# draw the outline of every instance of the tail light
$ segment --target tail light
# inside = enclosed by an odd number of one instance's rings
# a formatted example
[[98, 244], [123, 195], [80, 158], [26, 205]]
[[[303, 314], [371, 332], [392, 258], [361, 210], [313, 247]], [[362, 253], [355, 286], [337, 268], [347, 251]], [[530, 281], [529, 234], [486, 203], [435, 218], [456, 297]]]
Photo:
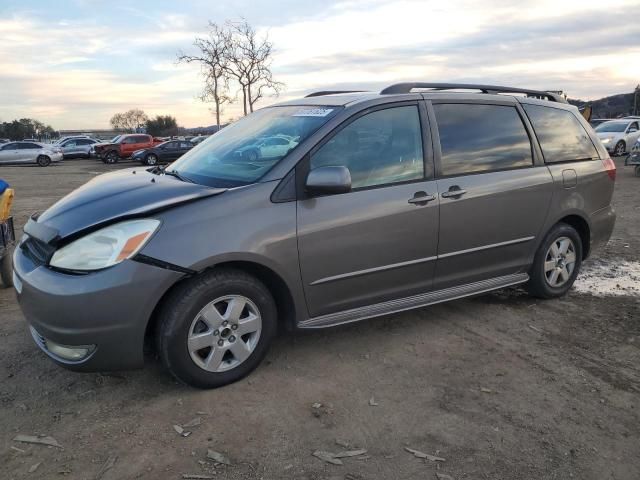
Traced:
[[612, 181], [615, 181], [616, 177], [616, 166], [613, 160], [609, 157], [606, 158], [602, 160], [602, 161], [606, 171], [609, 177]]

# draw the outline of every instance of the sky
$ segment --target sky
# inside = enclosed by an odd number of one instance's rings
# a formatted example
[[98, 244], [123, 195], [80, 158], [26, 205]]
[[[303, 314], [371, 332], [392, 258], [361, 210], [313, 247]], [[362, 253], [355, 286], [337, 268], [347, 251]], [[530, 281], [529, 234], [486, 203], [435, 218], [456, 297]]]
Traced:
[[[640, 0], [483, 0], [348, 0], [344, 1], [270, 0], [99, 1], [95, 0], [0, 0], [0, 122], [30, 116], [60, 129], [107, 128], [112, 114], [141, 107], [148, 115], [167, 114], [175, 116], [181, 126], [191, 127], [215, 124], [211, 106], [198, 100], [203, 81], [198, 66], [176, 63], [177, 51], [193, 52], [193, 38], [205, 35], [208, 21], [221, 22], [245, 18], [274, 43], [273, 75], [287, 86], [279, 98], [266, 97], [259, 106], [329, 88], [378, 90], [398, 81], [472, 82], [566, 91], [571, 98], [594, 99], [613, 94], [631, 92], [640, 81]], [[226, 106], [222, 118], [239, 117], [241, 104]]]

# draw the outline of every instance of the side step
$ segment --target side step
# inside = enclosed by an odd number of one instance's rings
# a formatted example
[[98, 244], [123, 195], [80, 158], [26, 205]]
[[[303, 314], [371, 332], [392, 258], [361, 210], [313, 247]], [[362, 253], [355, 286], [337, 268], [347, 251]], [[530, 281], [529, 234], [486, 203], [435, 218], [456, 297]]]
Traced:
[[519, 284], [526, 282], [529, 278], [528, 273], [519, 273], [454, 287], [400, 299], [391, 300], [375, 304], [311, 318], [298, 324], [298, 328], [305, 329], [313, 329], [330, 327], [403, 311], [457, 299]]

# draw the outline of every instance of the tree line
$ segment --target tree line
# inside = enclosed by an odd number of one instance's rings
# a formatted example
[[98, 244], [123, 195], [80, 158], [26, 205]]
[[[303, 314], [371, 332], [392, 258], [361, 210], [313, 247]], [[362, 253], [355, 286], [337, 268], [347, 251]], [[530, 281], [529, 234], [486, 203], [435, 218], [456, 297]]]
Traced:
[[155, 136], [168, 136], [181, 134], [183, 129], [178, 126], [176, 118], [169, 115], [158, 115], [154, 118], [149, 118], [141, 109], [132, 109], [122, 113], [116, 113], [110, 118], [110, 123], [113, 129], [129, 132], [140, 132], [143, 128], [146, 133]]
[[53, 136], [57, 136], [57, 133], [51, 126], [37, 120], [29, 118], [24, 118], [0, 123], [0, 138], [7, 138], [13, 140], [21, 140], [27, 138], [37, 138], [35, 139], [49, 138]]
[[193, 44], [198, 53], [189, 54], [182, 52], [178, 52], [178, 62], [199, 64], [204, 78], [204, 85], [200, 100], [213, 102], [217, 126], [220, 127], [220, 118], [224, 104], [232, 103], [241, 94], [244, 116], [253, 111], [255, 104], [262, 98], [269, 94], [276, 95], [284, 88], [284, 84], [274, 80], [271, 70], [273, 47], [267, 36], [259, 36], [255, 29], [244, 18], [237, 22], [227, 21], [221, 25], [210, 21], [208, 25], [208, 33], [206, 37], [196, 37]]

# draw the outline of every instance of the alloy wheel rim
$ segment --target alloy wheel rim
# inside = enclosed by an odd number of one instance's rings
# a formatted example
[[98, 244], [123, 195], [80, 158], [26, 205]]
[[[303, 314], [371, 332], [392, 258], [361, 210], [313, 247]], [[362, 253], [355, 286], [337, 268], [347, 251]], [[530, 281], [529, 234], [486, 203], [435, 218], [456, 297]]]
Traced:
[[575, 269], [576, 257], [576, 250], [573, 241], [567, 237], [561, 237], [552, 242], [545, 257], [544, 270], [547, 283], [554, 288], [559, 288], [566, 284], [570, 279]]
[[148, 159], [148, 163], [151, 165], [155, 165], [156, 161], [156, 159], [155, 155], [149, 155]]
[[618, 144], [615, 149], [615, 153], [617, 157], [618, 156], [622, 155], [623, 152], [624, 154], [624, 147], [622, 143], [618, 143]]
[[191, 358], [195, 364], [204, 370], [217, 373], [227, 371], [237, 367], [249, 357], [258, 345], [261, 333], [262, 321], [260, 313], [256, 305], [248, 298], [241, 295], [226, 295], [209, 302], [194, 318], [188, 330], [187, 347]]

